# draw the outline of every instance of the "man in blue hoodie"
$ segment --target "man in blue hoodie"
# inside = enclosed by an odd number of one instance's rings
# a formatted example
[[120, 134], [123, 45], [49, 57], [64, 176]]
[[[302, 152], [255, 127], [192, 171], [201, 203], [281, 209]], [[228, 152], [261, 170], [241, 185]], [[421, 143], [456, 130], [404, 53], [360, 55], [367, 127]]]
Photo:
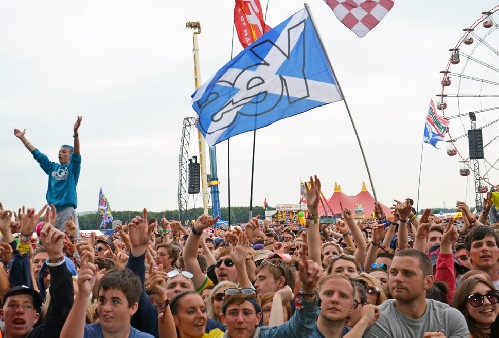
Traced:
[[65, 226], [66, 222], [72, 218], [76, 226], [78, 232], [79, 228], [78, 221], [75, 209], [77, 208], [77, 196], [76, 187], [79, 179], [81, 162], [80, 147], [78, 130], [81, 123], [82, 117], [78, 116], [73, 128], [74, 146], [63, 145], [60, 150], [58, 155], [59, 163], [51, 162], [48, 157], [37, 149], [29, 142], [25, 136], [26, 130], [22, 131], [18, 129], [14, 129], [14, 135], [22, 141], [24, 145], [30, 152], [43, 170], [48, 176], [48, 186], [46, 196], [47, 203], [55, 205], [57, 212], [57, 218], [53, 225], [62, 231], [66, 230]]

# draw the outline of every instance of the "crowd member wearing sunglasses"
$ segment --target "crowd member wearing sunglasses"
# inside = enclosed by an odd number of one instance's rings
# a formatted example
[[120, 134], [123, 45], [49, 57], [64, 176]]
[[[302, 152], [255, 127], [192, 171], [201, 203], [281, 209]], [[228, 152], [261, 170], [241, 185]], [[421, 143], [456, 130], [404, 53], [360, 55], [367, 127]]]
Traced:
[[[371, 270], [369, 273], [369, 275], [375, 278], [379, 281], [382, 288], [385, 294], [388, 298], [388, 276], [387, 267], [385, 266], [384, 268], [382, 267], [371, 268]], [[378, 266], [375, 262], [371, 267], [376, 265], [377, 266]]]
[[225, 281], [217, 284], [211, 291], [209, 295], [208, 299], [206, 303], [207, 306], [208, 318], [221, 322], [221, 318], [223, 301], [225, 296], [225, 290], [229, 288], [236, 288], [237, 284], [229, 281]]
[[363, 272], [357, 277], [366, 283], [365, 288], [367, 295], [367, 303], [375, 305], [379, 305], [385, 301], [387, 297], [382, 287], [380, 282], [374, 277], [369, 274]]
[[426, 298], [426, 290], [432, 286], [434, 280], [432, 263], [428, 256], [424, 253], [414, 249], [405, 249], [397, 252], [389, 269], [389, 288], [393, 299], [387, 300], [380, 305], [381, 315], [377, 322], [369, 328], [364, 337], [368, 338], [391, 337], [412, 337], [416, 338], [433, 336], [463, 338], [468, 337], [468, 330], [465, 319], [460, 312], [446, 304]]
[[257, 274], [254, 286], [258, 295], [262, 296], [270, 292], [275, 292], [288, 285], [292, 288], [294, 288], [294, 281], [295, 277], [293, 272], [290, 269], [290, 265], [279, 258], [273, 259], [266, 258], [261, 262], [257, 269]]
[[499, 306], [498, 301], [499, 293], [495, 289], [491, 282], [478, 276], [474, 276], [461, 283], [457, 289], [453, 301], [452, 306], [461, 311], [465, 318], [472, 338], [495, 337], [499, 337]]

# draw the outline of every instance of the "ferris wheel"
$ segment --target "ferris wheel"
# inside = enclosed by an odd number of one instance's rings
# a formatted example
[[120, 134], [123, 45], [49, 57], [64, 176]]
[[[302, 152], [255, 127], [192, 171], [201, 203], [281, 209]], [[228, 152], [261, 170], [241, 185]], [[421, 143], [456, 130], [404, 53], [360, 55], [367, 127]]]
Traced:
[[463, 29], [463, 34], [454, 47], [450, 49], [450, 57], [445, 70], [441, 71], [441, 91], [437, 96], [437, 109], [441, 110], [444, 117], [449, 120], [449, 128], [446, 136], [447, 146], [447, 155], [456, 157], [460, 164], [460, 176], [467, 176], [473, 173], [474, 179], [475, 200], [477, 211], [482, 209], [483, 194], [487, 192], [490, 186], [499, 184], [499, 24], [499, 5], [484, 13], [468, 28]]

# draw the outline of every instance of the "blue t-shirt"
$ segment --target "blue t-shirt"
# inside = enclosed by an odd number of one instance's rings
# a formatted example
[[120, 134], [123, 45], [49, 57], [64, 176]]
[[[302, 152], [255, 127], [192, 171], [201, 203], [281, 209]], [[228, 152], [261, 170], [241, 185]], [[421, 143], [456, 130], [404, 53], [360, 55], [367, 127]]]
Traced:
[[67, 207], [72, 207], [76, 209], [77, 205], [77, 198], [76, 185], [77, 185], [80, 173], [81, 161], [81, 155], [72, 153], [70, 157], [70, 163], [63, 165], [59, 163], [51, 162], [46, 155], [36, 149], [31, 153], [40, 166], [48, 176], [48, 186], [46, 196], [47, 204], [54, 204], [57, 210], [59, 211]]
[[[84, 330], [84, 338], [103, 338], [102, 329], [101, 324], [86, 324]], [[128, 337], [131, 338], [153, 338], [155, 337], [147, 333], [142, 332], [130, 326], [130, 333]]]

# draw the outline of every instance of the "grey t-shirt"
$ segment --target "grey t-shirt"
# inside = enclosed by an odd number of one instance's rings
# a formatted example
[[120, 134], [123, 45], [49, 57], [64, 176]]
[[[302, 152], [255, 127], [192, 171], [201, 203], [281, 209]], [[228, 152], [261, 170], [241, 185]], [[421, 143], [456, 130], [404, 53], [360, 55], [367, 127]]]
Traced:
[[381, 315], [375, 324], [373, 324], [363, 337], [372, 338], [387, 337], [422, 338], [425, 332], [434, 332], [439, 331], [445, 334], [446, 337], [465, 338], [469, 337], [467, 325], [466, 321], [462, 313], [446, 304], [430, 299], [426, 299], [427, 306], [425, 312], [421, 318], [417, 319], [410, 318], [401, 313], [395, 306], [395, 300], [389, 299], [384, 302], [380, 305]]

